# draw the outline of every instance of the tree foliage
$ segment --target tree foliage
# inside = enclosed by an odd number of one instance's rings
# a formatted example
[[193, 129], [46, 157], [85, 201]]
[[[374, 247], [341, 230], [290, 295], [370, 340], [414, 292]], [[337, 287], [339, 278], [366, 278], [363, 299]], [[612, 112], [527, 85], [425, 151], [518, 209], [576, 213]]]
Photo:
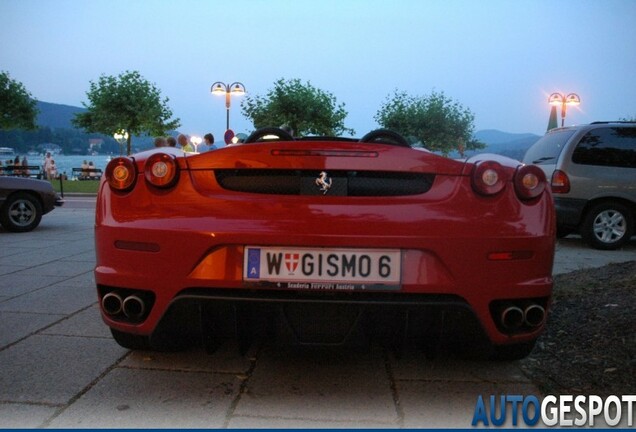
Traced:
[[31, 95], [21, 83], [13, 80], [7, 72], [0, 71], [0, 129], [9, 129], [18, 128], [31, 130], [36, 128], [36, 117], [37, 115], [36, 102]]
[[86, 93], [90, 104], [83, 104], [88, 110], [84, 113], [76, 114], [73, 124], [90, 132], [99, 132], [112, 136], [115, 132], [123, 131], [128, 133], [127, 146], [127, 153], [131, 152], [131, 136], [146, 133], [153, 135], [164, 135], [167, 131], [177, 128], [180, 124], [179, 118], [171, 120], [172, 112], [167, 105], [169, 100], [166, 96], [162, 101], [160, 92], [155, 85], [147, 81], [136, 71], [126, 71], [117, 77], [102, 75], [97, 82], [90, 82], [90, 90]]
[[382, 127], [390, 129], [405, 136], [415, 145], [421, 145], [432, 151], [438, 151], [446, 155], [456, 149], [462, 156], [465, 151], [484, 148], [484, 144], [473, 138], [474, 126], [474, 116], [470, 110], [448, 97], [442, 92], [432, 92], [429, 96], [416, 97], [407, 95], [407, 93], [395, 91], [393, 95], [388, 97], [376, 114], [374, 118]]
[[292, 128], [295, 134], [299, 136], [311, 134], [315, 135], [334, 136], [346, 133], [354, 134], [354, 130], [344, 125], [344, 120], [348, 113], [344, 108], [344, 103], [338, 105], [336, 98], [330, 93], [314, 87], [308, 82], [304, 84], [298, 79], [285, 80], [281, 78], [274, 83], [274, 88], [269, 90], [266, 96], [246, 96], [241, 105], [243, 114], [252, 120], [255, 128], [259, 128], [286, 125]]

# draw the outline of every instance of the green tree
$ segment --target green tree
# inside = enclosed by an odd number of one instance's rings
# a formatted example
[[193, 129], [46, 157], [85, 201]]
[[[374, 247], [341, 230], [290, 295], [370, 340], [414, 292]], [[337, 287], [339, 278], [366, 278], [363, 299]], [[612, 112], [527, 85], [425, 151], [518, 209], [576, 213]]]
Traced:
[[29, 129], [35, 129], [37, 112], [36, 106], [36, 102], [31, 95], [21, 83], [13, 80], [7, 72], [0, 71], [0, 129], [10, 129], [14, 128]]
[[457, 150], [463, 157], [464, 151], [485, 148], [484, 144], [473, 138], [474, 124], [474, 116], [470, 110], [448, 97], [442, 92], [433, 91], [430, 95], [421, 97], [408, 96], [405, 92], [396, 92], [388, 97], [376, 114], [374, 118], [382, 127], [390, 129], [403, 135], [415, 145], [421, 145], [432, 151], [439, 151], [446, 155], [452, 151]]
[[340, 135], [347, 132], [351, 134], [355, 133], [353, 129], [345, 127], [344, 120], [348, 113], [344, 108], [344, 103], [338, 105], [336, 98], [330, 93], [314, 87], [308, 81], [305, 85], [298, 79], [286, 80], [282, 78], [274, 82], [274, 88], [269, 90], [266, 96], [247, 96], [241, 103], [242, 113], [252, 120], [255, 128], [272, 127], [287, 125], [292, 128], [295, 134], [299, 136], [311, 134], [329, 136]]
[[179, 118], [171, 120], [172, 112], [167, 105], [169, 100], [166, 96], [162, 101], [160, 92], [155, 85], [147, 81], [136, 71], [126, 71], [117, 77], [101, 75], [97, 83], [91, 81], [90, 89], [87, 93], [89, 104], [83, 103], [88, 112], [77, 114], [73, 120], [74, 125], [84, 129], [88, 132], [99, 132], [112, 136], [115, 132], [123, 131], [128, 133], [127, 146], [127, 153], [131, 154], [131, 144], [132, 136], [147, 132], [152, 135], [163, 135], [169, 130], [177, 128], [180, 124]]

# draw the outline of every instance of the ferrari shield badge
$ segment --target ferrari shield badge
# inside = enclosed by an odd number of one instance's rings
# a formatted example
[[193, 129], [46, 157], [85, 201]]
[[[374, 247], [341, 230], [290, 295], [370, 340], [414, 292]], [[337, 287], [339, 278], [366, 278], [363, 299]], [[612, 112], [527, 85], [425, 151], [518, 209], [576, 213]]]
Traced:
[[325, 194], [330, 190], [332, 184], [332, 180], [328, 175], [327, 173], [323, 171], [319, 175], [317, 179], [316, 177], [315, 183], [319, 188], [322, 193]]

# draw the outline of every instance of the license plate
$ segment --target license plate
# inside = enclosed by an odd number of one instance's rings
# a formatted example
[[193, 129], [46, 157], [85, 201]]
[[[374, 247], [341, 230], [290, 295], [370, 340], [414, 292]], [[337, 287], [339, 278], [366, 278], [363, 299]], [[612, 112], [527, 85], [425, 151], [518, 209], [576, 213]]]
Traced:
[[243, 278], [247, 282], [272, 282], [288, 288], [311, 289], [392, 289], [399, 288], [401, 275], [401, 250], [360, 249], [362, 250], [341, 248], [325, 249], [274, 247], [245, 246]]

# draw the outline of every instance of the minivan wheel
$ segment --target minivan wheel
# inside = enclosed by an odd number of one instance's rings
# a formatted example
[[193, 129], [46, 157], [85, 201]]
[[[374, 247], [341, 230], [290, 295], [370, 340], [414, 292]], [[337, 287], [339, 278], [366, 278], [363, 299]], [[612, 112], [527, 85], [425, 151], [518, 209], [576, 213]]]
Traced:
[[584, 240], [593, 248], [605, 250], [613, 250], [621, 247], [629, 241], [633, 232], [633, 218], [630, 209], [624, 205], [616, 202], [605, 202], [596, 205], [588, 211], [581, 227], [581, 234]]

